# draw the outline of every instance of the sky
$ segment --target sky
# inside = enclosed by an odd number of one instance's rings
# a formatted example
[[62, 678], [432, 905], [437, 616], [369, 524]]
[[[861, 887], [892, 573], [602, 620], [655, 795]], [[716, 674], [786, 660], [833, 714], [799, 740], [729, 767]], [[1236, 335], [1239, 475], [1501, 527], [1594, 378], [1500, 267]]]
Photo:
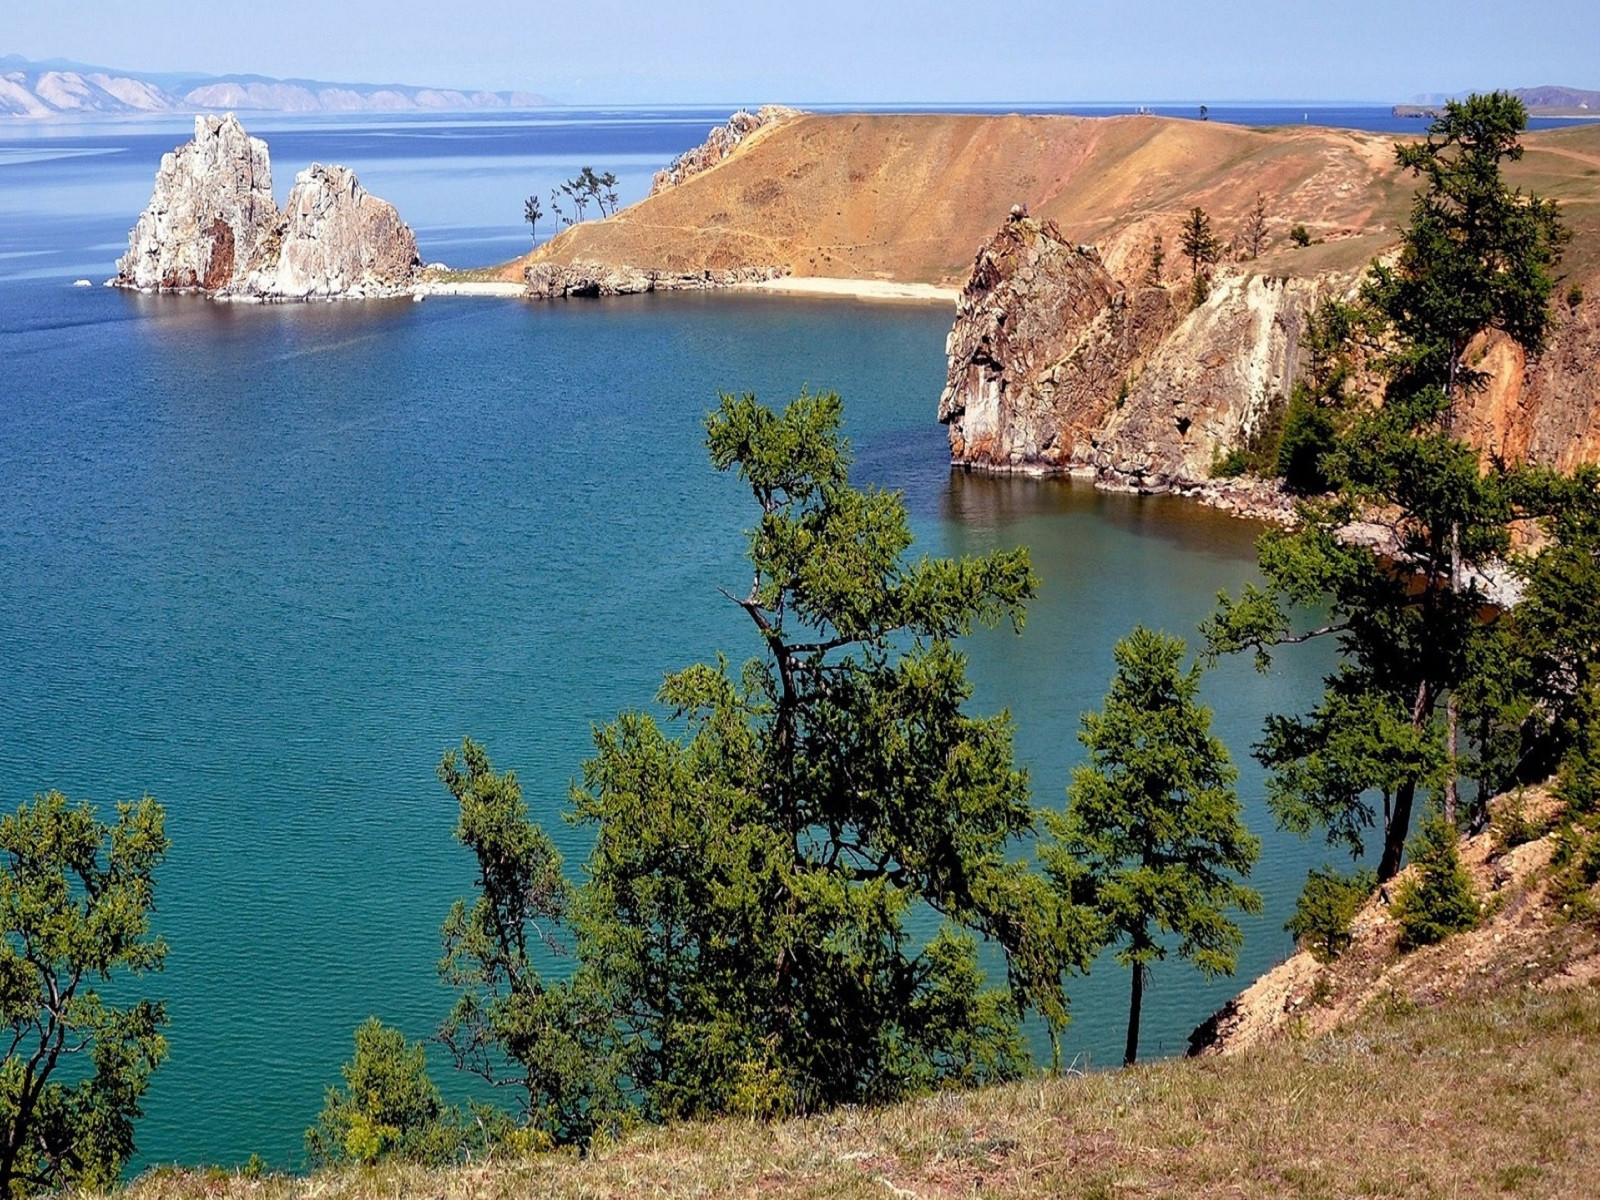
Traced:
[[811, 0], [673, 3], [639, 0], [271, 0], [0, 0], [0, 50], [35, 59], [58, 57], [137, 71], [187, 71], [534, 91], [571, 104], [741, 102], [840, 103], [1170, 102], [1247, 100], [1404, 101], [1421, 94], [1554, 84], [1600, 89], [1600, 3], [1511, 0], [1348, 0], [1341, 2], [1164, 0]]

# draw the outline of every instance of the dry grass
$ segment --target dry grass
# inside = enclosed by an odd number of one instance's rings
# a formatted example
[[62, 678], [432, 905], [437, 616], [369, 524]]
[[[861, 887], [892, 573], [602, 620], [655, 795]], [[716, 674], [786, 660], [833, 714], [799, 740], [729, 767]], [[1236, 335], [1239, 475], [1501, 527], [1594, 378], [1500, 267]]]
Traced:
[[1600, 1096], [1600, 990], [1586, 986], [1553, 993], [1526, 989], [1496, 998], [1421, 1011], [1375, 1008], [1353, 1025], [1317, 1040], [1285, 1042], [1232, 1057], [1159, 1063], [1132, 1070], [940, 1096], [881, 1111], [852, 1111], [774, 1125], [727, 1121], [644, 1132], [585, 1161], [554, 1155], [523, 1163], [433, 1171], [398, 1167], [256, 1181], [222, 1173], [156, 1172], [133, 1183], [125, 1200], [489, 1200], [531, 1197], [745, 1196], [898, 1198], [983, 1196], [1146, 1197], [1592, 1197], [1600, 1174], [1600, 1144], [1594, 1115]]
[[[1290, 277], [1359, 270], [1395, 242], [1417, 183], [1393, 163], [1394, 136], [1296, 126], [1269, 130], [1153, 117], [1115, 117], [842, 114], [804, 116], [771, 129], [717, 166], [604, 221], [582, 222], [500, 270], [504, 278], [519, 279], [525, 262], [593, 260], [677, 270], [782, 265], [798, 276], [829, 276], [961, 286], [976, 252], [1015, 202], [1057, 222], [1070, 239], [1096, 243], [1112, 272], [1130, 278], [1143, 275], [1152, 237], [1165, 236], [1170, 277], [1178, 277], [1177, 229], [1192, 205], [1204, 206], [1224, 240], [1233, 236], [1259, 192], [1268, 198], [1269, 249], [1249, 270]], [[1515, 183], [1561, 199], [1580, 237], [1568, 257], [1574, 279], [1591, 275], [1600, 213], [1600, 124], [1527, 135], [1528, 157], [1509, 172]], [[1305, 223], [1320, 243], [1303, 250], [1291, 246], [1286, 235], [1294, 223]]]

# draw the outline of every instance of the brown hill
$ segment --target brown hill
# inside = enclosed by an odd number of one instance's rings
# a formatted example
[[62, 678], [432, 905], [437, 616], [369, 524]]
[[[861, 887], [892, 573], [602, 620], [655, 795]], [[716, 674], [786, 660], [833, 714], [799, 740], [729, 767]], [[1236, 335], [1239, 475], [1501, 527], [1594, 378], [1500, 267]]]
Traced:
[[[517, 280], [525, 263], [591, 261], [682, 271], [777, 265], [797, 274], [961, 285], [975, 253], [1015, 203], [1056, 222], [1072, 239], [1098, 244], [1107, 266], [1119, 276], [1142, 273], [1150, 239], [1160, 231], [1175, 274], [1178, 223], [1194, 204], [1206, 208], [1224, 239], [1234, 237], [1259, 192], [1267, 198], [1269, 250], [1258, 265], [1263, 273], [1300, 276], [1360, 266], [1394, 239], [1414, 184], [1394, 168], [1391, 136], [1311, 127], [1264, 129], [1144, 116], [807, 115], [768, 128], [714, 167], [632, 206], [609, 220], [574, 226], [505, 270]], [[1594, 227], [1600, 190], [1600, 125], [1532, 135], [1518, 177], [1567, 202], [1575, 224]], [[1288, 244], [1287, 231], [1298, 222], [1323, 243], [1301, 250]]]

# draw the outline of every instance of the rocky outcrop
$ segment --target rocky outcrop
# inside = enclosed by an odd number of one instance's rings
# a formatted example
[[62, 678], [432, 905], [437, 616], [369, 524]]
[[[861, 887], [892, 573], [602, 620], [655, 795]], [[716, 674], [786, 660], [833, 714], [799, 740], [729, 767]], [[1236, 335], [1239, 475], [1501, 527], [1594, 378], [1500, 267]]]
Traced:
[[1503, 334], [1490, 334], [1468, 350], [1468, 359], [1487, 376], [1485, 387], [1468, 395], [1460, 412], [1461, 432], [1488, 457], [1553, 466], [1565, 471], [1584, 463], [1600, 462], [1600, 385], [1595, 370], [1600, 361], [1600, 294], [1585, 295], [1580, 287], [1577, 296], [1557, 294], [1548, 341], [1539, 354], [1530, 356]]
[[119, 262], [114, 284], [140, 290], [197, 292], [221, 298], [294, 299], [378, 296], [410, 290], [422, 266], [414, 236], [392, 205], [368, 194], [346, 167], [316, 165], [298, 174], [285, 211], [279, 211], [273, 198], [268, 150], [264, 141], [249, 137], [232, 114], [225, 117], [196, 117], [194, 140], [163, 157], [151, 202], [130, 233], [129, 250]]
[[413, 234], [392, 205], [364, 191], [353, 172], [343, 167], [316, 164], [299, 174], [289, 195], [281, 229], [281, 242], [276, 262], [269, 264], [258, 288], [260, 295], [285, 298], [350, 297], [391, 292], [411, 286], [422, 264]]
[[264, 252], [281, 218], [273, 196], [268, 149], [264, 141], [249, 137], [234, 117], [197, 116], [193, 141], [162, 157], [151, 201], [131, 231], [128, 252], [118, 261], [116, 284], [144, 290], [184, 290], [223, 291], [241, 282]]
[[1072, 245], [1051, 222], [1035, 221], [1016, 211], [978, 256], [947, 342], [948, 372], [938, 417], [948, 428], [953, 463], [978, 469], [1092, 474], [1104, 486], [1147, 491], [1194, 489], [1209, 479], [1216, 458], [1246, 441], [1277, 399], [1287, 396], [1298, 368], [1300, 328], [1319, 296], [1350, 287], [1346, 277], [1290, 280], [1222, 274], [1204, 303], [1186, 314], [1188, 292], [1123, 284], [1107, 271], [1094, 247]]
[[958, 302], [956, 321], [947, 340], [948, 375], [939, 406], [939, 420], [948, 426], [952, 457], [958, 464], [996, 470], [1049, 471], [1072, 469], [1092, 462], [1096, 437], [1129, 394], [1130, 380], [1177, 321], [1169, 295], [1160, 288], [1128, 288], [1111, 277], [1093, 248], [1070, 244], [1052, 222], [1033, 220], [1017, 209], [979, 253], [971, 276]]
[[750, 267], [724, 271], [712, 270], [684, 273], [583, 262], [567, 265], [536, 262], [524, 270], [528, 296], [539, 299], [632, 295], [652, 292], [719, 289], [776, 278], [786, 273], [781, 269]]
[[654, 195], [722, 162], [743, 142], [758, 131], [801, 115], [800, 110], [779, 105], [764, 105], [754, 114], [742, 109], [734, 113], [727, 123], [713, 128], [704, 143], [679, 156], [666, 168], [657, 172], [653, 178], [650, 195]]
[[1217, 278], [1206, 301], [1185, 316], [1152, 355], [1122, 404], [1095, 436], [1086, 462], [1103, 483], [1147, 491], [1162, 491], [1208, 479], [1217, 458], [1246, 443], [1274, 404], [1287, 398], [1299, 368], [1300, 337], [1305, 320], [1321, 295], [1347, 290], [1351, 281], [1345, 277], [1288, 280], [1238, 275]]
[[[1484, 911], [1477, 928], [1450, 936], [1437, 945], [1401, 953], [1397, 945], [1399, 927], [1390, 902], [1415, 870], [1410, 866], [1355, 913], [1349, 929], [1350, 944], [1335, 960], [1320, 963], [1305, 946], [1244, 989], [1189, 1035], [1190, 1055], [1228, 1055], [1291, 1039], [1313, 1037], [1345, 1025], [1375, 1005], [1434, 1005], [1453, 999], [1496, 995], [1512, 991], [1593, 987], [1600, 979], [1600, 927], [1568, 917], [1573, 895], [1552, 878], [1551, 865], [1562, 839], [1554, 832], [1512, 846], [1495, 828], [1461, 839], [1458, 855]], [[1561, 830], [1562, 804], [1541, 785], [1491, 800], [1491, 813], [1540, 828]], [[1588, 898], [1600, 897], [1600, 885], [1592, 886]]]

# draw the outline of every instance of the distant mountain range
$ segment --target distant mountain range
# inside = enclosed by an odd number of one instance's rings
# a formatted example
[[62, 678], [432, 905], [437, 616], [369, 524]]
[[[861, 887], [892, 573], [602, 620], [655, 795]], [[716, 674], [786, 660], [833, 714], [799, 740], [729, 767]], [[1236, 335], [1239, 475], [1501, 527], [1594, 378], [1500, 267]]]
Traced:
[[63, 60], [31, 61], [16, 55], [0, 56], [0, 117], [35, 119], [65, 116], [184, 113], [219, 110], [283, 113], [437, 111], [533, 108], [553, 103], [535, 93], [474, 91], [393, 84], [353, 84], [247, 75], [155, 74], [104, 68]]
[[[1522, 100], [1531, 115], [1540, 116], [1558, 116], [1581, 115], [1588, 111], [1600, 111], [1600, 92], [1561, 86], [1546, 85], [1537, 87], [1512, 89], [1512, 93]], [[1465, 92], [1456, 95], [1433, 94], [1415, 97], [1412, 104], [1395, 105], [1393, 112], [1398, 116], [1430, 117], [1438, 114], [1448, 100], [1465, 98]]]

